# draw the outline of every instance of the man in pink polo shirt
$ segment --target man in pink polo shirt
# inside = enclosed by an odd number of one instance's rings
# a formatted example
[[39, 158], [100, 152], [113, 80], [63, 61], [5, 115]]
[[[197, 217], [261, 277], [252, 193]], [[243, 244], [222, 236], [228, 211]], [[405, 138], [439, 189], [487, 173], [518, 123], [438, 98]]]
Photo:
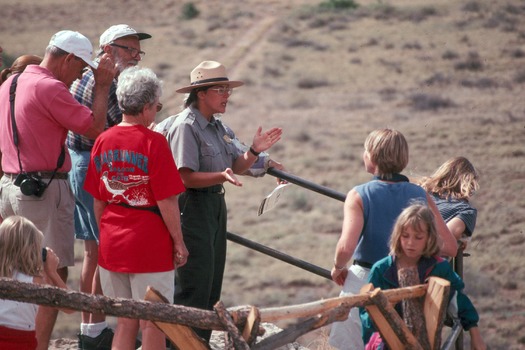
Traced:
[[[91, 59], [93, 47], [88, 38], [77, 32], [64, 30], [53, 35], [46, 49], [42, 64], [28, 66], [22, 74], [11, 76], [0, 88], [0, 144], [2, 177], [0, 181], [0, 216], [21, 215], [31, 220], [44, 234], [44, 245], [50, 247], [60, 259], [58, 272], [65, 283], [68, 273], [68, 266], [74, 266], [74, 230], [73, 213], [75, 202], [67, 177], [72, 163], [64, 145], [68, 130], [94, 138], [103, 131], [106, 118], [109, 90], [114, 74], [114, 64], [109, 56], [103, 55], [97, 67]], [[68, 90], [73, 81], [81, 77], [88, 65], [94, 70], [97, 87], [91, 109], [78, 103]], [[39, 307], [36, 322], [38, 349], [46, 349], [58, 314], [55, 308]], [[16, 85], [11, 84], [17, 76]], [[14, 109], [14, 124], [11, 113]], [[9, 91], [16, 90], [14, 95]]]

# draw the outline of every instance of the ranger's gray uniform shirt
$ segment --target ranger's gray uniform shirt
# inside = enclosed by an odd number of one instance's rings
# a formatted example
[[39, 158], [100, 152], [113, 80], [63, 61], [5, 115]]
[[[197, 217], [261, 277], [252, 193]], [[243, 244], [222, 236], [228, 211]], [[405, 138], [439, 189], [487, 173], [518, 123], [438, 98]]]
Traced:
[[[236, 159], [250, 148], [239, 141], [232, 130], [215, 117], [209, 123], [196, 108], [190, 106], [179, 114], [168, 118], [156, 125], [155, 130], [165, 135], [170, 145], [178, 169], [185, 167], [198, 172], [221, 172], [228, 168], [232, 168]], [[257, 177], [265, 174], [264, 162], [265, 158], [270, 156], [266, 153], [261, 153], [258, 159], [244, 175], [248, 175]]]

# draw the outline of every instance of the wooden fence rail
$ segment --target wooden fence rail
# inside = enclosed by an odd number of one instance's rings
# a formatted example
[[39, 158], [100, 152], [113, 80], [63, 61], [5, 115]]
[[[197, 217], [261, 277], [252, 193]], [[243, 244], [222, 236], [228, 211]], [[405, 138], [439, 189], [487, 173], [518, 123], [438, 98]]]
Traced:
[[[112, 298], [100, 295], [93, 295], [75, 291], [61, 289], [56, 287], [21, 282], [6, 278], [0, 278], [0, 298], [41, 305], [97, 313], [101, 313], [111, 316], [140, 319], [206, 329], [228, 331], [216, 312], [178, 305], [121, 298]], [[284, 345], [311, 331], [325, 326], [333, 322], [346, 320], [351, 307], [364, 307], [372, 303], [368, 294], [340, 297], [289, 306], [269, 308], [258, 308], [261, 322], [272, 322], [285, 319], [300, 319], [297, 323], [280, 332], [254, 345], [252, 349], [270, 349]], [[385, 290], [384, 294], [390, 302], [396, 303], [404, 299], [420, 297], [426, 294], [427, 285], [417, 285], [399, 289]], [[253, 310], [253, 306], [238, 306], [227, 309], [228, 316], [237, 327], [242, 330], [246, 325], [248, 317]]]

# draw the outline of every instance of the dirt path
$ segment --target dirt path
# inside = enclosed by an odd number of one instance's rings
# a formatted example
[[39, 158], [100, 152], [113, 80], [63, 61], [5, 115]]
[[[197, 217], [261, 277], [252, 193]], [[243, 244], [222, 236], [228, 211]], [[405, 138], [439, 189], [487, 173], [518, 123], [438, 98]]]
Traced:
[[226, 54], [222, 60], [223, 64], [227, 67], [230, 75], [234, 76], [236, 71], [249, 62], [250, 57], [258, 54], [259, 50], [257, 49], [259, 44], [271, 29], [277, 19], [274, 15], [269, 16], [265, 16], [252, 26], [242, 37]]

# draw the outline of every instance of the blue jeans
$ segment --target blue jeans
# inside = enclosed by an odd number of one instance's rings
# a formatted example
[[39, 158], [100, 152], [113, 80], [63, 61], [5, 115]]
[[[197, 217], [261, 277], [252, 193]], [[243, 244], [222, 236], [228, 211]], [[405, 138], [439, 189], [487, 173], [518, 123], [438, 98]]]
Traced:
[[72, 167], [69, 175], [69, 179], [72, 190], [75, 196], [74, 225], [75, 223], [75, 238], [83, 240], [96, 240], [98, 244], [99, 237], [99, 233], [94, 212], [93, 205], [94, 201], [92, 196], [83, 189], [91, 153], [88, 151], [77, 151], [69, 149], [72, 163]]

